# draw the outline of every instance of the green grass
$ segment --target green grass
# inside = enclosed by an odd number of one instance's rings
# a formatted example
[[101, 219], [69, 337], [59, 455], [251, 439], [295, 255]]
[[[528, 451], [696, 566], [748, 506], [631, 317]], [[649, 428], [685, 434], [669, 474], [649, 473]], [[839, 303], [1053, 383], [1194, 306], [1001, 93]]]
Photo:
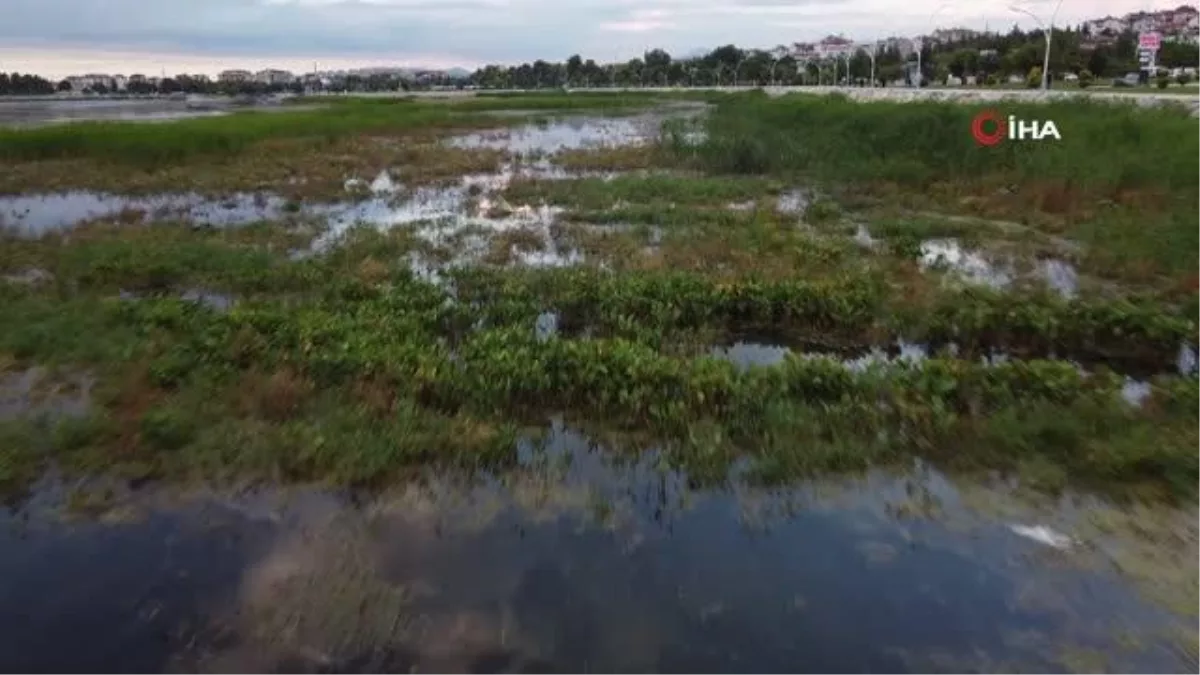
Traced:
[[1085, 242], [1098, 258], [1092, 268], [1138, 277], [1151, 265], [1156, 273], [1193, 276], [1199, 264], [1200, 236], [1195, 225], [1200, 196], [1195, 187], [1200, 177], [1200, 132], [1187, 112], [1168, 108], [1142, 109], [1134, 105], [1083, 100], [1045, 103], [997, 103], [1004, 112], [1026, 120], [1053, 120], [1063, 136], [1061, 141], [1002, 143], [993, 147], [979, 147], [970, 135], [971, 121], [980, 107], [950, 102], [854, 102], [840, 96], [793, 95], [776, 98], [752, 94], [726, 98], [707, 121], [707, 139], [689, 144], [676, 134], [667, 136], [679, 159], [711, 173], [765, 176], [819, 183], [839, 199], [854, 199], [886, 186], [885, 198], [1038, 223]]
[[265, 140], [287, 138], [309, 138], [335, 140], [355, 135], [398, 132], [468, 123], [445, 105], [417, 103], [404, 100], [342, 102], [317, 109], [280, 112], [241, 112], [225, 116], [178, 120], [169, 124], [143, 124], [123, 122], [84, 122], [27, 129], [0, 129], [0, 163], [60, 159], [89, 159], [145, 165], [177, 164], [203, 157], [220, 157], [240, 154]]
[[1026, 120], [1054, 120], [1063, 136], [1062, 142], [1003, 143], [991, 148], [979, 148], [970, 134], [971, 119], [978, 113], [977, 107], [945, 102], [854, 102], [843, 97], [794, 95], [777, 98], [750, 95], [730, 99], [719, 106], [708, 124], [709, 139], [693, 150], [707, 169], [737, 173], [797, 173], [830, 180], [889, 180], [918, 186], [935, 180], [972, 179], [998, 175], [1021, 182], [1064, 180], [1101, 192], [1145, 186], [1181, 189], [1194, 187], [1197, 177], [1196, 156], [1200, 155], [1200, 134], [1187, 113], [1165, 109], [1144, 110], [1132, 106], [1085, 101], [1057, 102], [1042, 104], [1005, 102], [1004, 111]]
[[[1043, 358], [1052, 352], [1169, 362], [1182, 336], [1195, 334], [1195, 323], [1133, 298], [1065, 302], [1045, 296], [946, 290], [919, 303], [871, 273], [816, 280], [715, 280], [703, 274], [678, 272], [514, 271], [463, 270], [454, 274], [459, 303], [448, 303], [445, 289], [414, 279], [396, 259], [417, 244], [399, 233], [360, 233], [330, 257], [296, 263], [266, 249], [272, 233], [256, 231], [244, 236], [160, 227], [136, 231], [102, 228], [21, 245], [3, 266], [40, 265], [56, 274], [48, 287], [0, 286], [0, 351], [11, 368], [39, 362], [84, 368], [100, 379], [89, 418], [59, 421], [48, 435], [31, 420], [1, 424], [0, 483], [17, 492], [46, 467], [129, 478], [314, 481], [343, 485], [379, 485], [431, 463], [490, 468], [512, 461], [516, 428], [556, 412], [656, 438], [688, 473], [719, 479], [737, 457], [751, 458], [762, 480], [776, 481], [920, 456], [960, 468], [1019, 468], [1033, 461], [1106, 489], [1150, 485], [1178, 496], [1191, 494], [1197, 478], [1195, 450], [1196, 381], [1168, 376], [1155, 380], [1153, 403], [1138, 411], [1123, 406], [1117, 394], [1123, 379], [1104, 370], [1083, 378], [1071, 363]], [[867, 343], [894, 332], [960, 344], [967, 358], [934, 358], [917, 368], [885, 365], [856, 374], [836, 360], [790, 358], [778, 367], [741, 372], [729, 363], [682, 348], [691, 338], [754, 327]], [[223, 312], [177, 298], [196, 283], [237, 293], [240, 303]], [[533, 332], [534, 317], [550, 306], [560, 313], [561, 334], [543, 342]], [[969, 356], [1006, 345], [1030, 358], [988, 368]], [[140, 300], [117, 299], [115, 290], [148, 286]]]

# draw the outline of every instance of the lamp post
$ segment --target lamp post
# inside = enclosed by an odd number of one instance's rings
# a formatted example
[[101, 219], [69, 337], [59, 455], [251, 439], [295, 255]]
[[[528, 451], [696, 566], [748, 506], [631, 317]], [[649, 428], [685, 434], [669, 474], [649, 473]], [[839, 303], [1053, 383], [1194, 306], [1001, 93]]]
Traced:
[[1025, 9], [1013, 5], [1008, 8], [1015, 12], [1022, 13], [1032, 18], [1043, 31], [1045, 38], [1045, 51], [1042, 70], [1040, 87], [1042, 91], [1048, 90], [1048, 71], [1054, 21], [1063, 1], [1058, 0], [1049, 21], [1048, 27], [1035, 15], [1031, 12]]
[[876, 83], [876, 52], [878, 44], [877, 42], [872, 42], [870, 51], [866, 52], [870, 60], [870, 87], [875, 89]]
[[[922, 54], [924, 45], [924, 36], [918, 37], [917, 54], [917, 87], [920, 89], [923, 83]], [[936, 15], [945, 9], [951, 6], [951, 3], [943, 3], [931, 13], [927, 22], [928, 28], [932, 29], [933, 20]]]

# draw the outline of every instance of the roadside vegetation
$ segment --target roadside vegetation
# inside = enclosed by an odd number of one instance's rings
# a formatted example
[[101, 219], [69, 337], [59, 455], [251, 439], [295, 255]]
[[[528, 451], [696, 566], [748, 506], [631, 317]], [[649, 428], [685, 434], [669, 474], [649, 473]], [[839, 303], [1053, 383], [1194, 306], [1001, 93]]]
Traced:
[[[225, 230], [103, 220], [39, 240], [6, 235], [0, 253], [0, 366], [10, 378], [41, 367], [44, 398], [85, 394], [59, 386], [81, 372], [93, 378], [85, 414], [19, 415], [0, 423], [0, 485], [18, 494], [53, 465], [72, 475], [189, 481], [308, 481], [378, 487], [430, 465], [493, 469], [515, 463], [519, 437], [557, 414], [588, 427], [635, 435], [698, 483], [722, 483], [743, 459], [753, 480], [782, 484], [817, 472], [855, 470], [920, 458], [960, 471], [1013, 471], [1040, 488], [1083, 486], [1130, 498], [1192, 499], [1197, 482], [1197, 378], [1175, 370], [1180, 348], [1196, 342], [1196, 127], [1181, 114], [1074, 103], [1012, 110], [1019, 117], [1056, 119], [1063, 143], [977, 149], [968, 133], [972, 110], [949, 104], [855, 104], [840, 98], [735, 96], [720, 97], [700, 136], [669, 126], [660, 145], [625, 154], [609, 149], [570, 154], [579, 165], [634, 163], [647, 173], [562, 180], [516, 179], [504, 188], [502, 212], [551, 204], [566, 210], [548, 229], [554, 244], [583, 251], [581, 263], [560, 269], [512, 266], [512, 253], [549, 246], [532, 226], [494, 232], [485, 262], [440, 268], [437, 280], [418, 275], [412, 260], [454, 261], [463, 239], [418, 237], [418, 225], [352, 229], [327, 251], [297, 258], [324, 228], [301, 218]], [[26, 163], [99, 160], [103, 148], [195, 176], [209, 160], [189, 134], [228, 134], [224, 162], [314, 133], [369, 147], [389, 132], [428, 134], [483, 122], [451, 103], [350, 101], [330, 108], [155, 126], [97, 125], [0, 135], [0, 147]], [[970, 236], [977, 242], [1049, 247], [1058, 239], [1078, 242], [1083, 269], [1105, 281], [1068, 299], [1037, 285], [992, 289], [954, 282], [951, 274], [922, 267], [913, 248], [930, 236]], [[741, 340], [783, 345], [792, 351], [777, 364], [743, 368], [711, 350]], [[855, 365], [864, 355], [901, 341], [925, 345], [927, 359]], [[562, 110], [548, 98], [486, 97], [474, 108]], [[879, 230], [882, 244], [865, 247], [846, 228], [863, 222]], [[1131, 374], [1144, 380], [1149, 394], [1137, 405], [1122, 396]], [[437, 165], [451, 149], [431, 144], [424, 161]], [[621, 99], [579, 98], [612, 110]], [[443, 175], [468, 172], [461, 156]]]

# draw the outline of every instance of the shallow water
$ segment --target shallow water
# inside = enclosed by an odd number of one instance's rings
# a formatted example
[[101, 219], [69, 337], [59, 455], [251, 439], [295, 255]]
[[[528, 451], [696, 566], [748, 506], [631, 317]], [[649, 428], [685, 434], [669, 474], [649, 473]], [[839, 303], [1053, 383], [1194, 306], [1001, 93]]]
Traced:
[[280, 106], [277, 101], [269, 99], [247, 105], [225, 97], [192, 96], [187, 100], [162, 99], [52, 98], [0, 101], [0, 126], [29, 126], [88, 121], [143, 122], [166, 122], [188, 118], [226, 115], [234, 111], [251, 109], [262, 112], [289, 111], [301, 110], [312, 106]]
[[[873, 365], [889, 363], [902, 363], [917, 364], [929, 358], [930, 353], [928, 345], [909, 342], [901, 339], [890, 345], [880, 345], [856, 356], [850, 356], [820, 352], [796, 351], [786, 345], [769, 341], [739, 340], [728, 344], [711, 346], [707, 354], [733, 363], [741, 372], [753, 367], [773, 367], [781, 364], [790, 356], [801, 358], [827, 358], [839, 361], [848, 369], [854, 372], [861, 372]], [[1144, 380], [1127, 376], [1120, 393], [1123, 399], [1132, 406], [1141, 406], [1151, 393], [1151, 384]], [[1195, 374], [1194, 352], [1185, 344], [1181, 349], [1177, 373], [1184, 375]], [[996, 364], [1007, 361], [1010, 357], [1004, 353], [994, 353], [984, 359], [985, 363]], [[950, 355], [958, 355], [957, 345], [950, 344], [947, 349]], [[1088, 372], [1081, 366], [1077, 366], [1081, 374]]]
[[[979, 252], [966, 249], [956, 239], [935, 239], [922, 242], [920, 263], [926, 269], [943, 268], [968, 282], [998, 288], [1009, 288], [1023, 276], [1031, 277], [1065, 298], [1073, 298], [1078, 294], [1079, 280], [1077, 270], [1069, 263], [1056, 259], [1040, 259], [1031, 271], [1024, 275], [1017, 270], [1016, 260], [1010, 259], [992, 259]], [[860, 237], [864, 235], [869, 239], [869, 233], [860, 226]]]
[[81, 417], [88, 412], [91, 402], [91, 389], [95, 380], [88, 375], [79, 373], [54, 374], [39, 366], [17, 371], [0, 373], [0, 422], [23, 418], [48, 418]]
[[801, 189], [795, 189], [784, 193], [778, 197], [776, 204], [776, 209], [779, 213], [802, 215], [807, 208], [812, 198], [812, 196], [809, 191]]
[[11, 228], [22, 234], [36, 236], [70, 228], [91, 220], [113, 217], [126, 212], [141, 212], [140, 220], [177, 220], [212, 226], [232, 226], [285, 218], [287, 201], [275, 195], [256, 193], [239, 193], [216, 200], [195, 194], [171, 194], [148, 197], [132, 197], [85, 191], [72, 191], [64, 193], [0, 196], [0, 226]]
[[921, 264], [926, 267], [945, 266], [969, 281], [998, 288], [1009, 285], [1013, 279], [1008, 272], [997, 267], [979, 253], [966, 250], [954, 239], [941, 239], [922, 242], [920, 249], [921, 253]]
[[51, 510], [53, 491], [46, 488], [27, 508], [0, 521], [0, 666], [6, 670], [287, 671], [791, 672], [942, 671], [1005, 668], [1058, 670], [1072, 648], [1098, 650], [1108, 668], [1181, 671], [1188, 666], [1163, 645], [1165, 632], [1188, 624], [1148, 602], [1104, 562], [1129, 533], [1100, 534], [1085, 517], [1108, 508], [1085, 499], [1034, 506], [998, 488], [952, 481], [929, 468], [810, 482], [790, 490], [689, 488], [686, 476], [660, 470], [655, 451], [625, 462], [597, 450], [589, 439], [555, 421], [542, 442], [525, 441], [520, 471], [469, 481], [437, 475], [376, 495], [264, 490], [235, 497], [201, 494], [184, 497], [148, 492], [116, 499], [107, 518], [68, 522]]
[[590, 117], [570, 117], [548, 121], [542, 124], [523, 125], [508, 129], [479, 132], [461, 135], [448, 139], [447, 144], [453, 147], [471, 149], [490, 149], [503, 150], [517, 154], [550, 154], [562, 151], [645, 144], [656, 138], [664, 117], [658, 114], [629, 117], [598, 118]]
[[769, 367], [781, 364], [792, 351], [786, 346], [749, 341], [737, 341], [731, 345], [712, 347], [710, 355], [732, 362], [740, 370], [746, 370], [752, 367]]

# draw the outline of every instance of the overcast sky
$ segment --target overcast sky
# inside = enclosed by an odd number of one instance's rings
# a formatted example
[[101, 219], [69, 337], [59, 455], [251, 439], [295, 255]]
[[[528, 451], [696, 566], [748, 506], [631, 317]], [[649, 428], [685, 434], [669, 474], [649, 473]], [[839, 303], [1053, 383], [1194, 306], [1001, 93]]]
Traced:
[[[87, 72], [169, 74], [185, 72], [214, 74], [221, 69], [278, 67], [298, 71], [352, 67], [384, 65], [442, 68], [457, 66], [471, 68], [488, 63], [515, 63], [532, 59], [562, 60], [574, 53], [601, 61], [633, 58], [648, 48], [661, 47], [678, 56], [729, 43], [755, 48], [816, 39], [835, 32], [857, 39], [924, 33], [932, 26], [1006, 29], [1015, 23], [1032, 29], [1034, 21], [1007, 8], [1007, 2], [910, 0], [2, 0], [3, 19], [0, 23], [0, 71], [34, 72], [54, 78]], [[1182, 0], [1063, 0], [1056, 23], [1075, 23], [1087, 18], [1177, 6]], [[1046, 20], [1056, 0], [1026, 0], [1021, 4]]]

